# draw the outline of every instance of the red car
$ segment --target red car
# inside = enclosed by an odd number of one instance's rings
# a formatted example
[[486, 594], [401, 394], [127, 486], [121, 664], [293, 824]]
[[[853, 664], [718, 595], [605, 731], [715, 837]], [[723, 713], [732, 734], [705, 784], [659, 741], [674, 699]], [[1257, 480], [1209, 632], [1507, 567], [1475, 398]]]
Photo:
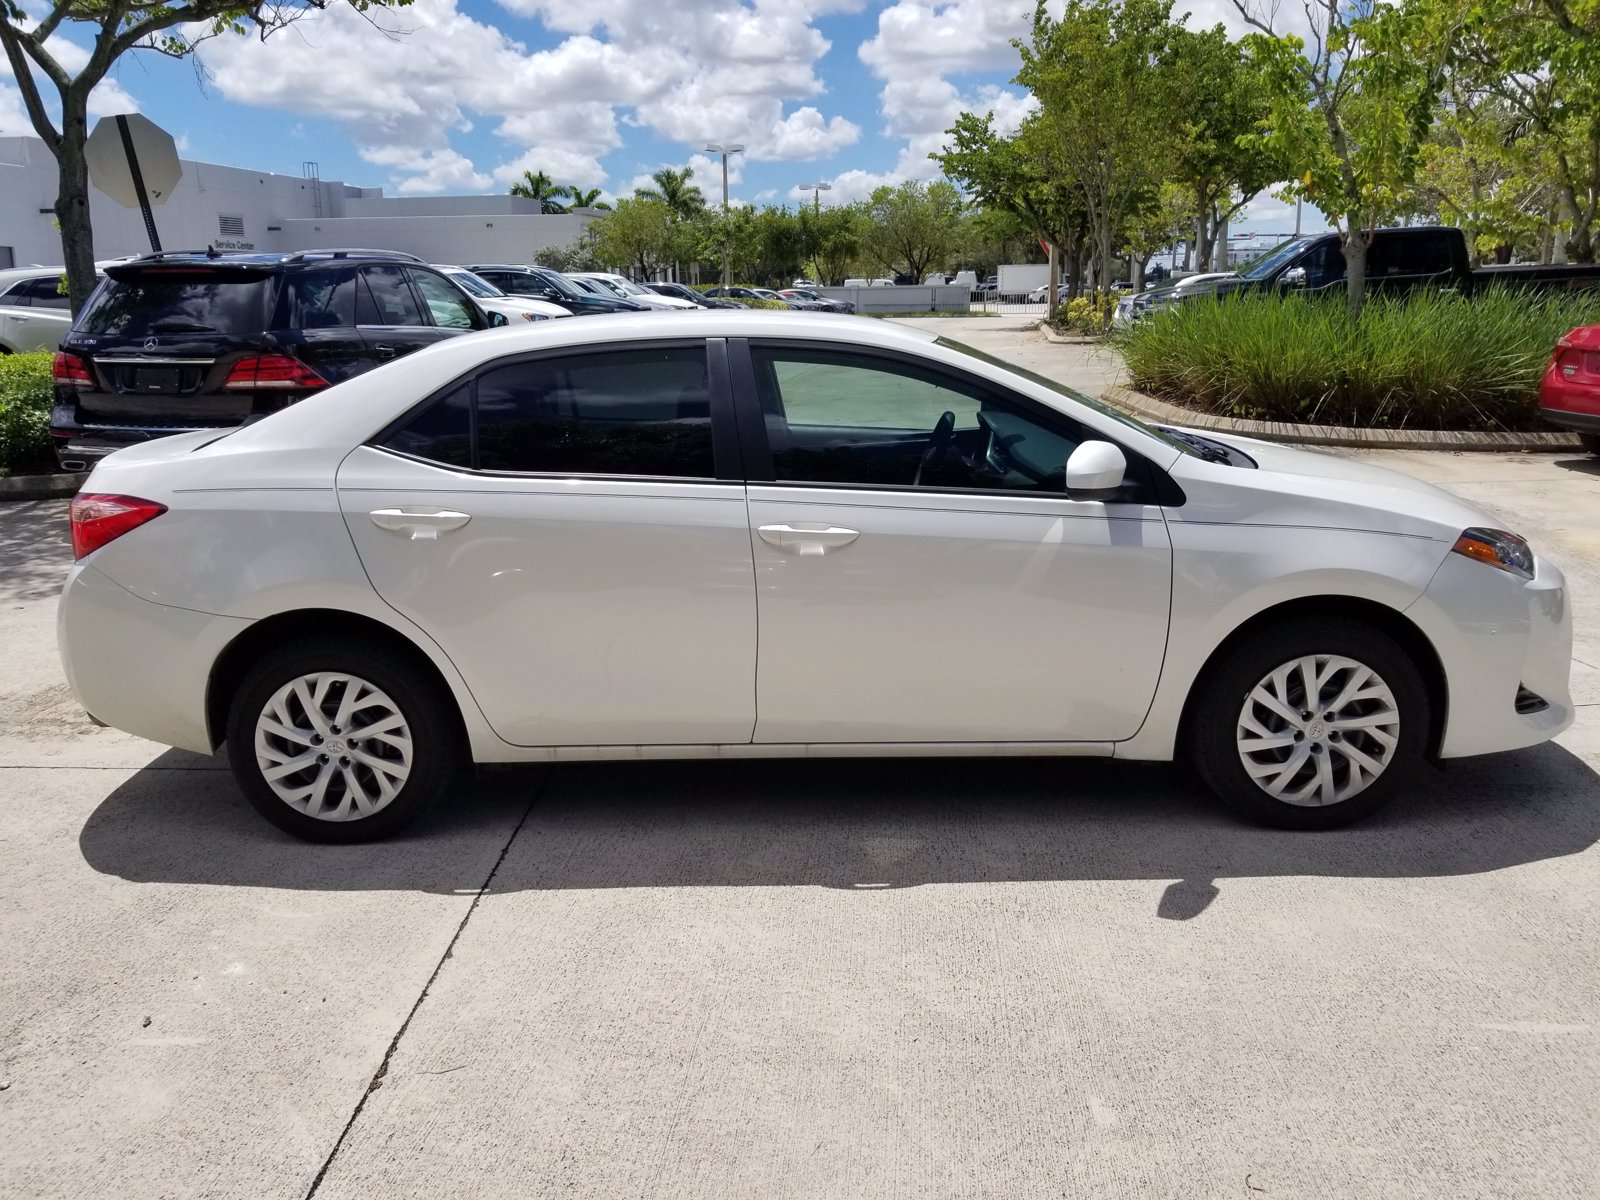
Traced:
[[1539, 400], [1543, 417], [1549, 423], [1578, 433], [1587, 449], [1593, 454], [1600, 454], [1600, 324], [1575, 328], [1558, 339], [1554, 352], [1541, 381]]

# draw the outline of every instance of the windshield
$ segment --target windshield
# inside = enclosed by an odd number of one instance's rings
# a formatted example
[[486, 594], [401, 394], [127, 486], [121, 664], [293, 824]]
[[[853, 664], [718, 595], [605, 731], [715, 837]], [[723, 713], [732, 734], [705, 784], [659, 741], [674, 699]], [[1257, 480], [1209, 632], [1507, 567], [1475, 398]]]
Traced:
[[652, 295], [649, 291], [636, 283], [623, 279], [612, 279], [606, 278], [601, 281], [612, 287], [612, 289], [626, 296], [641, 295], [647, 296]]
[[587, 293], [570, 280], [556, 272], [535, 272], [536, 277], [549, 285], [562, 295], [571, 298], [582, 299], [586, 298]]
[[1248, 279], [1256, 280], [1264, 278], [1272, 273], [1285, 262], [1309, 246], [1314, 239], [1308, 238], [1297, 238], [1284, 242], [1270, 250], [1263, 255], [1240, 266], [1237, 271]]
[[935, 344], [962, 353], [982, 362], [999, 368], [1039, 385], [1156, 440], [1174, 450], [1192, 456], [1199, 457], [1198, 451], [1192, 446], [1160, 430], [1085, 395], [1054, 380], [990, 355], [961, 342], [941, 336], [936, 339]]
[[505, 298], [505, 293], [471, 272], [463, 270], [450, 270], [445, 272], [450, 279], [464, 290], [475, 296], [483, 298]]

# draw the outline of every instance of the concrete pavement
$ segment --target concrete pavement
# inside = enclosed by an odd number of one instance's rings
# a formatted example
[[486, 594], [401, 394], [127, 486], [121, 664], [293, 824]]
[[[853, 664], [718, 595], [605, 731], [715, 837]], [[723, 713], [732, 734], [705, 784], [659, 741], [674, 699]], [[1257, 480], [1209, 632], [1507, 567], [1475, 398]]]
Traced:
[[[1025, 1196], [1550, 1197], [1600, 1194], [1600, 886], [1600, 744], [1594, 710], [1600, 702], [1600, 471], [1573, 456], [1370, 454], [1484, 503], [1568, 570], [1578, 617], [1579, 724], [1553, 745], [1427, 773], [1395, 807], [1360, 828], [1312, 837], [1241, 828], [1214, 810], [1177, 769], [1084, 761], [863, 761], [574, 766], [492, 773], [402, 841], [349, 849], [303, 847], [256, 819], [217, 762], [90, 727], [69, 701], [53, 654], [53, 595], [68, 555], [59, 502], [0, 506], [0, 1187], [4, 1197], [672, 1197]], [[1033, 369], [1104, 370], [1084, 356], [1065, 366], [1018, 336], [1017, 359]], [[959, 335], [1005, 353], [1004, 318]]]

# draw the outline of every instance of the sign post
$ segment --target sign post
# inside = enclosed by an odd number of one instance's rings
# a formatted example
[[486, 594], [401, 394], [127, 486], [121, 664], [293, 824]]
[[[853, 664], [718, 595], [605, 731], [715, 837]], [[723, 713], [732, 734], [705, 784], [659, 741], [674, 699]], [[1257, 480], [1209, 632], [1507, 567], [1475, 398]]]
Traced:
[[85, 144], [85, 156], [94, 185], [126, 208], [140, 208], [152, 251], [159, 252], [161, 248], [151, 206], [166, 202], [182, 173], [175, 142], [169, 134], [138, 113], [100, 118]]

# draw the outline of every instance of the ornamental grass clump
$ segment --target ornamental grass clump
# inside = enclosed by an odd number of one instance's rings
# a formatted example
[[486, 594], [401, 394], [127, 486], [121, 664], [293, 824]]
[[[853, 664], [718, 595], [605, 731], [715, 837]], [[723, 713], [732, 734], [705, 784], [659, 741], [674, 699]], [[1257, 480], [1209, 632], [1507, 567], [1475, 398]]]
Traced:
[[1258, 295], [1189, 300], [1152, 316], [1115, 335], [1136, 389], [1196, 410], [1244, 418], [1349, 426], [1432, 429], [1517, 430], [1540, 428], [1536, 389], [1556, 337], [1577, 325], [1600, 322], [1600, 293], [1542, 293], [1497, 289], [1472, 297], [1432, 291], [1369, 299], [1359, 319], [1352, 319], [1340, 298]]

